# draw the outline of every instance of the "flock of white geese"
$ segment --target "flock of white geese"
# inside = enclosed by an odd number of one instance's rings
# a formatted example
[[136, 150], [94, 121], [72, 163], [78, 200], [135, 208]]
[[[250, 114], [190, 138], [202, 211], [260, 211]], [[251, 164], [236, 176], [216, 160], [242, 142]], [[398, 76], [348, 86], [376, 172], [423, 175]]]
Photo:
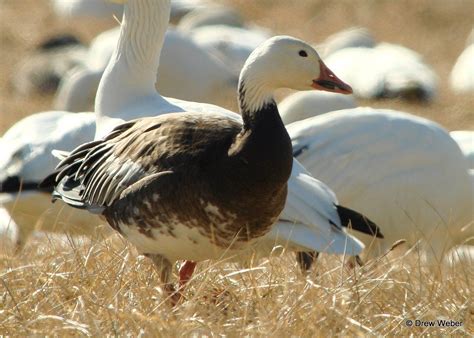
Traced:
[[[158, 266], [163, 283], [169, 283], [170, 268], [176, 260], [187, 260], [180, 272], [180, 282], [187, 282], [197, 261], [247, 253], [269, 255], [278, 246], [297, 251], [303, 267], [310, 268], [314, 251], [355, 256], [365, 250], [368, 259], [384, 254], [399, 239], [421, 247], [427, 264], [439, 264], [453, 247], [467, 244], [474, 235], [474, 131], [449, 132], [435, 122], [399, 111], [357, 106], [356, 98], [396, 97], [429, 100], [436, 95], [437, 76], [418, 54], [401, 46], [377, 42], [366, 29], [357, 28], [338, 33], [315, 47], [290, 37], [274, 37], [266, 28], [247, 26], [238, 14], [227, 8], [189, 1], [149, 0], [114, 1], [122, 4], [79, 0], [54, 2], [56, 10], [63, 15], [123, 15], [120, 27], [99, 34], [88, 48], [70, 41], [59, 48], [43, 48], [32, 64], [45, 54], [51, 64], [44, 68], [60, 78], [55, 100], [55, 111], [36, 113], [16, 123], [0, 138], [0, 215], [5, 228], [15, 228], [15, 245], [20, 251], [35, 230], [96, 237], [98, 231], [111, 232], [100, 215]], [[454, 91], [474, 94], [474, 44], [472, 39], [452, 70], [450, 81]], [[32, 65], [23, 63], [14, 84], [19, 91], [43, 90], [46, 86], [32, 82]], [[272, 91], [282, 87], [300, 90], [275, 106]], [[230, 230], [237, 219], [247, 225], [245, 239]], [[248, 166], [230, 165], [219, 157], [223, 148], [226, 157], [237, 158]], [[285, 136], [291, 142], [293, 159], [289, 169], [285, 149]], [[222, 107], [238, 99], [241, 116]], [[211, 235], [204, 230], [206, 221], [221, 231]], [[170, 20], [182, 19], [175, 29], [167, 29]], [[282, 205], [278, 199], [287, 183], [287, 194]], [[176, 179], [182, 166], [187, 166], [186, 176]], [[345, 229], [349, 224], [368, 235]], [[51, 203], [51, 186], [59, 202]], [[227, 142], [228, 134], [234, 135], [233, 143]], [[63, 160], [55, 173], [58, 157]], [[153, 230], [154, 222], [162, 225]], [[254, 229], [248, 224], [259, 223]]]

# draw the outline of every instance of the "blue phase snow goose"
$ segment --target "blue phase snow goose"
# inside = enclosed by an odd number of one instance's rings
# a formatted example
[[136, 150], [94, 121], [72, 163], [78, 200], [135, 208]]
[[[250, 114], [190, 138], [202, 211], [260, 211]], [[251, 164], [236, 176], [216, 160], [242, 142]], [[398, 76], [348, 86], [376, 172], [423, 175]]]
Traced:
[[[273, 96], [274, 90], [286, 86], [300, 91], [313, 88], [350, 94], [351, 89], [328, 69], [311, 46], [295, 38], [279, 36], [268, 40], [252, 53], [242, 71], [239, 82], [239, 105], [243, 123], [234, 117], [211, 113], [207, 114], [188, 112], [174, 113], [138, 119], [119, 125], [103, 138], [80, 146], [58, 165], [57, 172], [44, 182], [55, 182], [54, 198], [62, 200], [72, 206], [104, 215], [110, 225], [135, 245], [139, 251], [151, 258], [160, 272], [161, 279], [167, 290], [174, 291], [169, 279], [173, 262], [179, 260], [198, 261], [223, 257], [227, 253], [243, 250], [269, 231], [282, 212], [287, 196], [287, 182], [291, 174], [293, 162], [291, 140], [280, 117]], [[180, 275], [182, 284], [189, 279], [189, 272]], [[184, 266], [192, 272], [192, 261]]]
[[[22, 182], [29, 182], [33, 189], [39, 177], [44, 177], [53, 171], [56, 163], [49, 150], [54, 149], [70, 150], [92, 139], [96, 126], [94, 122], [97, 116], [98, 138], [108, 134], [114, 127], [126, 121], [147, 116], [156, 116], [168, 113], [186, 111], [219, 114], [230, 117], [242, 123], [241, 116], [218, 106], [163, 97], [156, 92], [154, 85], [164, 35], [168, 24], [170, 2], [165, 0], [131, 0], [126, 5], [118, 44], [101, 82], [97, 96], [95, 115], [91, 113], [80, 114], [49, 112], [34, 115], [19, 122], [0, 141], [0, 172], [8, 173], [7, 177], [0, 177], [0, 199], [4, 198], [8, 201], [5, 206], [20, 229], [17, 243], [21, 246], [35, 228], [36, 220], [41, 219], [41, 224], [37, 229], [59, 232], [73, 228], [94, 238], [96, 226], [104, 223], [99, 217], [84, 210], [66, 208], [60, 203], [51, 204], [49, 195], [34, 189], [18, 194]], [[278, 221], [260, 242], [257, 252], [260, 256], [271, 253], [275, 244], [294, 250], [315, 250], [336, 254], [357, 255], [362, 249], [362, 245], [340, 229], [348, 224], [347, 213], [343, 213], [335, 195], [326, 185], [312, 177], [295, 159], [288, 186], [288, 195], [284, 209]], [[374, 230], [370, 223], [353, 216], [350, 223], [361, 231], [370, 233]], [[10, 184], [8, 191], [2, 190], [5, 184], [4, 178], [17, 185]], [[51, 125], [51, 132], [44, 134], [44, 125]]]

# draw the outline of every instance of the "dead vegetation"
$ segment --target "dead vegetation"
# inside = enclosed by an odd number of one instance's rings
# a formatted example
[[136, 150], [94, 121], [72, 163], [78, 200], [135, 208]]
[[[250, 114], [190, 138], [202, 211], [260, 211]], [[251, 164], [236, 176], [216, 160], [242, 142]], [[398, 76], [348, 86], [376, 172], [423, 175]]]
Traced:
[[[16, 257], [2, 257], [0, 261], [0, 303], [0, 333], [8, 335], [101, 335], [105, 333], [124, 336], [144, 334], [148, 336], [235, 335], [319, 336], [348, 335], [472, 334], [474, 330], [474, 310], [471, 291], [474, 274], [472, 267], [461, 267], [445, 272], [442, 278], [436, 273], [420, 267], [417, 252], [410, 252], [398, 257], [385, 258], [355, 270], [345, 267], [337, 257], [325, 256], [308, 276], [301, 276], [292, 254], [273, 258], [246, 266], [222, 262], [201, 263], [185, 294], [186, 299], [173, 308], [166, 301], [157, 283], [158, 277], [151, 263], [117, 237], [104, 241], [74, 245], [70, 241], [60, 242], [43, 238], [30, 244], [22, 254]], [[426, 320], [448, 319], [463, 322], [460, 327], [407, 327], [406, 320]]]

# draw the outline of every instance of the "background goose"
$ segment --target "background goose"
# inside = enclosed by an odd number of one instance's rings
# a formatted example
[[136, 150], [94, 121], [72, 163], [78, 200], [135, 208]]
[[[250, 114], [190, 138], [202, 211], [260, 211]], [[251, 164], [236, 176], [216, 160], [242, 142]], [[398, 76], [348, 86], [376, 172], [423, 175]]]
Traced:
[[[8, 240], [15, 237], [16, 235], [17, 225], [15, 224], [7, 210], [0, 205], [0, 239], [6, 239]], [[1, 247], [3, 243], [0, 242]]]
[[451, 72], [450, 77], [450, 83], [451, 87], [455, 92], [460, 93], [474, 92], [474, 28], [468, 38], [466, 45], [467, 46], [458, 58]]
[[[366, 108], [358, 108], [333, 112], [286, 125], [293, 143], [294, 156], [311, 172], [332, 188], [338, 196], [340, 203], [363, 213], [379, 225], [386, 239], [373, 244], [368, 254], [375, 255], [385, 252], [396, 240], [406, 239], [413, 245], [420, 239], [426, 242], [427, 260], [441, 262], [444, 253], [455, 244], [460, 244], [473, 234], [473, 227], [466, 227], [474, 218], [472, 211], [474, 196], [467, 162], [457, 144], [443, 128], [431, 121], [396, 111]], [[368, 246], [374, 240], [360, 237]]]
[[240, 71], [244, 63], [252, 51], [260, 44], [271, 36], [268, 30], [258, 27], [234, 27], [226, 25], [208, 25], [189, 30], [190, 37], [200, 46], [211, 52], [217, 56], [232, 70], [238, 72]]
[[333, 111], [357, 107], [357, 103], [352, 95], [344, 95], [335, 93], [316, 91], [308, 91], [304, 92], [297, 92], [288, 96], [279, 103], [278, 105], [281, 117], [285, 124], [289, 124], [301, 120]]
[[318, 50], [321, 50], [324, 58], [340, 50], [347, 48], [362, 47], [371, 48], [375, 47], [376, 43], [375, 37], [372, 34], [367, 28], [361, 27], [350, 27], [327, 37], [322, 44], [318, 45]]
[[[280, 35], [268, 40], [251, 54], [242, 71], [239, 82], [239, 105], [243, 123], [234, 117], [221, 114], [207, 114], [183, 112], [139, 119], [118, 126], [101, 140], [90, 142], [75, 149], [58, 167], [57, 175], [53, 175], [55, 183], [54, 197], [61, 199], [69, 205], [104, 215], [111, 226], [134, 244], [140, 252], [151, 258], [160, 272], [161, 280], [169, 290], [173, 290], [169, 283], [172, 265], [177, 260], [198, 261], [221, 258], [229, 252], [242, 251], [268, 232], [283, 210], [287, 197], [287, 182], [291, 176], [293, 159], [291, 141], [279, 115], [273, 92], [282, 86], [300, 90], [315, 89], [349, 93], [351, 89], [327, 69], [314, 49], [300, 40]], [[339, 237], [350, 247], [360, 248], [359, 244], [346, 236], [340, 227], [329, 225], [334, 237]], [[137, 10], [142, 2], [130, 2], [125, 9], [124, 21], [126, 26], [128, 9]], [[188, 280], [192, 271], [188, 274], [180, 274], [180, 285]]]
[[104, 223], [87, 213], [69, 208], [64, 208], [64, 204], [52, 205], [48, 194], [38, 191], [38, 183], [53, 170], [57, 162], [51, 153], [53, 149], [60, 147], [67, 150], [71, 150], [79, 144], [90, 140], [94, 137], [95, 129], [95, 116], [91, 113], [79, 113], [75, 114], [59, 111], [51, 111], [32, 115], [20, 121], [7, 131], [0, 140], [0, 205], [7, 209], [17, 227], [16, 242], [17, 250], [21, 249], [34, 230], [41, 230], [65, 232], [73, 234], [94, 234], [99, 224]]
[[178, 29], [182, 31], [191, 31], [199, 27], [217, 25], [223, 25], [235, 27], [244, 27], [244, 20], [239, 12], [230, 7], [215, 5], [217, 6], [208, 6], [196, 9], [185, 15], [179, 22]]
[[28, 96], [35, 94], [50, 94], [55, 92], [61, 79], [69, 70], [82, 63], [86, 53], [86, 47], [79, 42], [74, 36], [67, 34], [63, 34], [48, 39], [35, 48], [31, 55], [23, 59], [16, 67], [11, 83], [14, 89], [19, 95]]
[[70, 0], [66, 1], [60, 0], [52, 0], [53, 7], [57, 15], [68, 18], [83, 17], [94, 17], [112, 20], [113, 16], [120, 17], [123, 11], [123, 7], [122, 5], [106, 1], [96, 0]]
[[[164, 95], [172, 95], [178, 98], [194, 101], [211, 103], [232, 108], [235, 107], [235, 93], [237, 86], [238, 76], [227, 68], [220, 60], [208, 53], [183, 34], [176, 31], [171, 30], [166, 33], [160, 59], [160, 65], [156, 77], [156, 89]], [[62, 80], [54, 104], [56, 109], [71, 111], [86, 111], [92, 109], [95, 96], [100, 79], [112, 55], [119, 36], [119, 29], [115, 28], [99, 35], [92, 43], [85, 64], [77, 67], [67, 74]]]
[[466, 131], [454, 131], [450, 132], [450, 136], [456, 141], [467, 160], [468, 160], [470, 168], [474, 170], [474, 131], [470, 131], [464, 130]]
[[[67, 18], [96, 17], [96, 18], [105, 19], [112, 21], [114, 16], [118, 18], [122, 16], [123, 10], [123, 5], [118, 1], [94, 0], [52, 0], [53, 7], [57, 15]], [[199, 0], [173, 0], [171, 3], [171, 21], [179, 21], [184, 16], [195, 9], [200, 8], [206, 5], [205, 1]]]
[[354, 95], [366, 99], [389, 98], [397, 97], [409, 99], [429, 100], [434, 97], [437, 85], [437, 77], [431, 68], [425, 63], [420, 55], [409, 49], [395, 44], [381, 43], [372, 48], [366, 47], [346, 48], [336, 51], [325, 58], [326, 63], [352, 86], [354, 90]]

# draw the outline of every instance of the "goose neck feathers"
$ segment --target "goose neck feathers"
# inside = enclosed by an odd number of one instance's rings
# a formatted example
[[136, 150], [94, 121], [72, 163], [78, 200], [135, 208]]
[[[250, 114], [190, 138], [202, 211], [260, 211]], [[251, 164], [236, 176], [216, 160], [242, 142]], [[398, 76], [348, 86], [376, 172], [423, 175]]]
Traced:
[[158, 68], [160, 54], [170, 14], [170, 0], [130, 0], [125, 5], [118, 44], [101, 80], [97, 94], [95, 109], [99, 115], [111, 115], [122, 107], [127, 105], [132, 98], [150, 96], [156, 95], [155, 87], [156, 75], [154, 71]]
[[243, 122], [242, 130], [231, 147], [228, 154], [243, 156], [250, 165], [254, 166], [254, 170], [260, 174], [265, 173], [268, 180], [272, 182], [279, 181], [286, 182], [290, 175], [293, 161], [291, 140], [287, 132], [278, 110], [271, 88], [264, 83], [264, 76], [261, 81], [255, 81], [260, 78], [255, 76], [254, 81], [250, 81], [245, 80], [245, 71], [239, 83], [238, 101]]

